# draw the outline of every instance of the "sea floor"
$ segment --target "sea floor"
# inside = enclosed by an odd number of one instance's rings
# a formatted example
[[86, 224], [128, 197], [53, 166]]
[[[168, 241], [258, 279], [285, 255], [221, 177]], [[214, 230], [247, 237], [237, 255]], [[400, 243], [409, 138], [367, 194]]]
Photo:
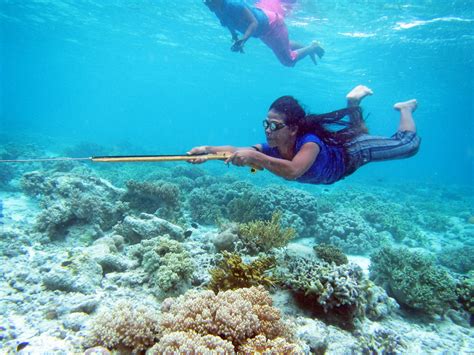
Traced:
[[[233, 227], [255, 220], [270, 220], [273, 210], [281, 212], [281, 228], [293, 228], [297, 236], [288, 245], [266, 250], [268, 255], [286, 254], [304, 258], [315, 258], [314, 246], [324, 243], [333, 244], [345, 252], [351, 265], [358, 265], [365, 280], [372, 278], [372, 255], [385, 246], [402, 247], [430, 256], [454, 279], [461, 279], [472, 273], [474, 257], [470, 251], [474, 249], [474, 195], [472, 187], [413, 183], [407, 188], [408, 183], [369, 182], [363, 183], [343, 182], [333, 187], [314, 187], [290, 185], [263, 173], [249, 181], [248, 175], [228, 174], [218, 176], [211, 170], [179, 164], [166, 168], [125, 166], [94, 169], [90, 165], [67, 162], [44, 166], [38, 164], [9, 168], [0, 175], [0, 200], [3, 205], [0, 229], [0, 353], [59, 354], [82, 353], [92, 345], [90, 334], [100, 312], [109, 309], [123, 300], [158, 311], [165, 297], [176, 297], [191, 289], [204, 290], [211, 278], [209, 271], [217, 266], [221, 250], [238, 251], [244, 260], [253, 261], [256, 257], [249, 248], [239, 249]], [[432, 315], [397, 303], [387, 288], [381, 295], [380, 303], [390, 303], [377, 319], [362, 316], [348, 329], [302, 308], [288, 287], [270, 287], [273, 304], [292, 328], [302, 351], [332, 354], [370, 353], [443, 354], [474, 354], [474, 331], [467, 312], [458, 305]], [[154, 270], [152, 275], [142, 259], [144, 248], [166, 235], [166, 240], [187, 255], [193, 266], [181, 277], [179, 273], [163, 283], [163, 272]], [[171, 262], [166, 272], [177, 266]]]

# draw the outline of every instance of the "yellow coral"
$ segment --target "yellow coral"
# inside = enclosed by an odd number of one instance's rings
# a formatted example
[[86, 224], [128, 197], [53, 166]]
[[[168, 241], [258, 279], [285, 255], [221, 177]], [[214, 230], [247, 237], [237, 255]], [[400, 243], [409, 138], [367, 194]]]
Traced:
[[223, 260], [221, 260], [216, 268], [210, 271], [211, 277], [211, 281], [209, 284], [209, 288], [215, 292], [246, 287], [256, 286], [260, 285], [267, 286], [273, 285], [275, 281], [272, 277], [265, 274], [267, 271], [275, 266], [275, 259], [272, 257], [263, 257], [255, 260], [249, 264], [245, 264], [238, 254], [223, 251]]
[[271, 221], [262, 221], [258, 220], [252, 222], [239, 224], [239, 229], [238, 233], [242, 242], [249, 250], [249, 252], [265, 252], [275, 248], [286, 246], [290, 240], [294, 238], [297, 232], [292, 228], [288, 228], [282, 229], [280, 224], [281, 212], [277, 211], [272, 216]]

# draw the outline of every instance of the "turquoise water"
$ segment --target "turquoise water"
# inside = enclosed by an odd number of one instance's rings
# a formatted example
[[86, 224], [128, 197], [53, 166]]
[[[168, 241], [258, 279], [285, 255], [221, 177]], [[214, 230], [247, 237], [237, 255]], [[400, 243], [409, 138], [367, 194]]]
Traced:
[[163, 1], [1, 1], [2, 96], [0, 128], [3, 132], [44, 134], [54, 139], [92, 142], [105, 145], [126, 141], [158, 153], [179, 153], [199, 144], [223, 144], [248, 145], [265, 140], [260, 122], [271, 102], [278, 96], [289, 94], [296, 96], [314, 112], [320, 113], [343, 107], [345, 94], [355, 85], [361, 83], [371, 87], [376, 94], [363, 102], [373, 134], [391, 135], [399, 119], [391, 107], [396, 101], [418, 98], [419, 108], [415, 115], [423, 142], [420, 153], [410, 160], [380, 164], [362, 169], [359, 176], [394, 176], [398, 178], [471, 184], [473, 180], [473, 80], [474, 6], [471, 1], [393, 1], [389, 3], [364, 1], [301, 1], [287, 22], [291, 37], [305, 44], [316, 38], [325, 47], [326, 55], [316, 68], [308, 58], [293, 68], [284, 68], [261, 42], [254, 39], [248, 42], [245, 55], [231, 52], [229, 34], [200, 1], [167, 2]]
[[[248, 146], [265, 141], [262, 123], [271, 102], [281, 95], [295, 95], [311, 113], [324, 113], [345, 107], [345, 94], [359, 83], [369, 86], [375, 94], [364, 99], [363, 106], [371, 134], [392, 136], [400, 118], [392, 104], [416, 97], [419, 106], [414, 115], [422, 142], [419, 153], [408, 159], [369, 164], [339, 183], [317, 186], [287, 181], [265, 171], [251, 174], [248, 169], [211, 162], [198, 166], [182, 163], [144, 164], [107, 164], [64, 161], [52, 163], [0, 163], [0, 352], [13, 353], [23, 348], [26, 353], [80, 353], [94, 345], [143, 351], [155, 345], [167, 350], [166, 336], [178, 336], [176, 327], [188, 332], [195, 325], [178, 317], [192, 318], [202, 310], [190, 306], [218, 302], [204, 291], [221, 289], [213, 275], [232, 274], [222, 263], [226, 251], [237, 253], [249, 271], [257, 257], [270, 257], [259, 265], [270, 266], [262, 280], [261, 269], [238, 278], [239, 288], [263, 283], [270, 291], [258, 291], [267, 311], [293, 323], [292, 334], [279, 334], [303, 352], [334, 353], [472, 353], [474, 339], [474, 1], [436, 1], [300, 0], [286, 21], [292, 39], [302, 43], [318, 40], [327, 52], [316, 67], [307, 57], [292, 68], [284, 67], [258, 38], [247, 41], [244, 54], [230, 52], [231, 36], [200, 0], [168, 1], [0, 0], [0, 160], [138, 154], [182, 154], [198, 144]], [[256, 316], [244, 303], [244, 310], [219, 305], [230, 334], [215, 334], [213, 312], [203, 313], [209, 329], [202, 327], [200, 335], [215, 335], [232, 349], [239, 350], [243, 340], [234, 338], [236, 328], [254, 328]], [[128, 328], [142, 334], [146, 345], [131, 342], [119, 333]], [[174, 297], [175, 309], [162, 303], [165, 297]], [[283, 329], [277, 316], [268, 323], [276, 329]], [[264, 330], [248, 332], [249, 343]], [[331, 264], [325, 252], [342, 264]], [[189, 301], [189, 290], [197, 291], [194, 300]]]

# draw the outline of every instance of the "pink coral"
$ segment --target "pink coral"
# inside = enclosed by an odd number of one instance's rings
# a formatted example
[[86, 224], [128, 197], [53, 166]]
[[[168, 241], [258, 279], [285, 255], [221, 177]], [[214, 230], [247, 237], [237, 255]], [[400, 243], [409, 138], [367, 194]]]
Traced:
[[290, 336], [289, 328], [282, 322], [279, 310], [273, 307], [269, 293], [262, 286], [247, 288], [230, 291], [220, 292], [216, 295], [211, 291], [191, 291], [186, 294], [175, 299], [166, 299], [162, 305], [162, 314], [160, 326], [163, 333], [182, 331], [193, 331], [202, 335], [215, 335], [232, 342], [235, 346], [241, 344], [248, 339], [260, 334], [271, 340], [279, 336], [286, 337]]
[[228, 353], [234, 353], [234, 347], [232, 343], [214, 335], [205, 335], [203, 336], [191, 331], [187, 332], [180, 331], [178, 332], [174, 332], [164, 335], [160, 340], [160, 342], [148, 350], [147, 354], [153, 355], [167, 353], [185, 353], [191, 355], [196, 354], [217, 353], [221, 354]]

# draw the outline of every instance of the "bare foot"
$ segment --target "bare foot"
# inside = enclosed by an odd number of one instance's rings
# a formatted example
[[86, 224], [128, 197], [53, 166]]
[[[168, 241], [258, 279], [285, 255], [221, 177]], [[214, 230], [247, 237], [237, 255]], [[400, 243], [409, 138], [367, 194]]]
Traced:
[[311, 46], [313, 49], [313, 53], [315, 53], [320, 59], [324, 56], [325, 52], [325, 50], [321, 47], [319, 43], [315, 41], [314, 40], [311, 44]]
[[372, 90], [366, 86], [362, 85], [358, 85], [349, 92], [346, 96], [346, 97], [348, 101], [348, 105], [353, 106], [357, 106], [359, 105], [361, 100], [365, 97], [374, 94]]
[[404, 102], [401, 102], [394, 104], [394, 109], [399, 111], [406, 110], [407, 110], [414, 113], [417, 108], [417, 101], [416, 99], [412, 99]]

